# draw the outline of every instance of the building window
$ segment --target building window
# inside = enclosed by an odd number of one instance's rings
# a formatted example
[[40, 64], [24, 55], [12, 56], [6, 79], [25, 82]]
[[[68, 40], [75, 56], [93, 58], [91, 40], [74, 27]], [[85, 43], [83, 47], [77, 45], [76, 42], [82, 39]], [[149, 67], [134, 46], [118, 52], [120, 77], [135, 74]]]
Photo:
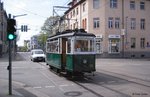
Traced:
[[135, 18], [131, 18], [131, 29], [134, 30], [135, 30], [136, 26], [136, 19]]
[[140, 45], [141, 48], [145, 48], [145, 38], [141, 38]]
[[113, 18], [111, 17], [109, 17], [108, 22], [108, 28], [113, 28]]
[[143, 10], [145, 9], [145, 2], [140, 2], [140, 9]]
[[76, 10], [76, 15], [78, 15], [78, 7]]
[[100, 0], [93, 0], [93, 9], [98, 9], [99, 8]]
[[110, 39], [109, 42], [109, 53], [119, 53], [120, 51], [119, 52], [120, 48], [120, 43], [119, 39]]
[[86, 4], [85, 2], [83, 5], [83, 12], [85, 12]]
[[119, 29], [120, 25], [120, 18], [115, 18], [115, 28], [118, 29]]
[[93, 18], [93, 27], [95, 28], [99, 28], [100, 27], [100, 23], [99, 18]]
[[96, 52], [97, 54], [101, 54], [102, 52], [102, 39], [100, 38], [96, 38]]
[[135, 10], [135, 1], [130, 1], [130, 8], [131, 10]]
[[76, 28], [76, 24], [74, 22], [73, 27], [74, 30]]
[[110, 0], [110, 8], [117, 8], [117, 0]]
[[75, 8], [73, 11], [73, 16], [75, 16]]
[[70, 18], [72, 18], [72, 11], [70, 14]]
[[141, 30], [144, 30], [145, 28], [145, 19], [141, 19], [140, 26]]
[[131, 48], [136, 48], [136, 38], [131, 38]]

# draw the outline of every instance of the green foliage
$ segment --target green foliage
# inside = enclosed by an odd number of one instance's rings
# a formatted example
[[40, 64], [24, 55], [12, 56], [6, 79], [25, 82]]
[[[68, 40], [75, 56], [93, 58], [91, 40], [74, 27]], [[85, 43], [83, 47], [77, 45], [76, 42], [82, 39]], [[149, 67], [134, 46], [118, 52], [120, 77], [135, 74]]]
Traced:
[[42, 33], [38, 36], [38, 42], [41, 44], [45, 44], [48, 37], [48, 36], [47, 32], [46, 34]]
[[21, 46], [23, 47], [18, 47], [18, 51], [21, 52], [26, 52], [27, 51], [27, 47], [25, 46]]

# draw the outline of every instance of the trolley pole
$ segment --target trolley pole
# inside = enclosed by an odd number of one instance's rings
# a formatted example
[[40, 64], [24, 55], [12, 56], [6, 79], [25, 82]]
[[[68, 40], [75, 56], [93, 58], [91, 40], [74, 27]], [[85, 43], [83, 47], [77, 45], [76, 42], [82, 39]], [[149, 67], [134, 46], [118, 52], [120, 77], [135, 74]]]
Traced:
[[[9, 64], [7, 70], [8, 68], [9, 73], [8, 77], [9, 75], [9, 95], [12, 95], [12, 57], [11, 48], [12, 42], [13, 41], [9, 40], [9, 45], [8, 43], [9, 47], [9, 50], [8, 48], [9, 52]], [[9, 14], [9, 20], [11, 18], [11, 14]]]

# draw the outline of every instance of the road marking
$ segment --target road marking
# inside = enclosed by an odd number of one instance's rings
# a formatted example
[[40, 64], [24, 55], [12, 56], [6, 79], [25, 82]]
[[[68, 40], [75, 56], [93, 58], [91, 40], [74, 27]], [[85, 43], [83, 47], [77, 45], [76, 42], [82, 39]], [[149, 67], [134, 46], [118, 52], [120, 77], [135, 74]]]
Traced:
[[52, 88], [56, 86], [54, 86], [45, 86], [45, 88]]
[[70, 86], [67, 84], [63, 84], [65, 85], [58, 85], [61, 87]]
[[36, 87], [32, 87], [35, 89], [41, 89], [43, 87], [38, 86]]
[[117, 82], [115, 81], [108, 81], [109, 84]]

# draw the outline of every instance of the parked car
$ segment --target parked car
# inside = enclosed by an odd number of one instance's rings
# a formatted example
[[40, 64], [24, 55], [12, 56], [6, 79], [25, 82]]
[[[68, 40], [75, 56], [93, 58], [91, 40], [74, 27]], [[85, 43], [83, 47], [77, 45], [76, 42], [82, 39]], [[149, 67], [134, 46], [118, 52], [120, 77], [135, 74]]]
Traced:
[[45, 55], [43, 50], [39, 49], [35, 49], [31, 51], [31, 61], [35, 62], [36, 61], [44, 61], [45, 63]]

